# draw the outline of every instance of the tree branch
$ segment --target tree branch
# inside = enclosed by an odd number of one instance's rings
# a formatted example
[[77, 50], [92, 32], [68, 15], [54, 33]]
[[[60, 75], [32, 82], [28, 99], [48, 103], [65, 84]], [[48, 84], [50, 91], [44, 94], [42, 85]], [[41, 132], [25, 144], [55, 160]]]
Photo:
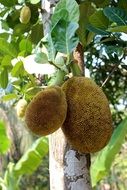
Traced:
[[81, 71], [81, 75], [83, 75], [84, 77], [85, 71], [85, 66], [84, 59], [84, 55], [83, 46], [79, 43], [75, 50], [73, 54], [75, 64], [76, 63], [77, 63]]
[[118, 66], [116, 64], [115, 66], [111, 72], [105, 80], [102, 85], [101, 88], [108, 82], [112, 75], [115, 71]]
[[121, 62], [123, 58], [123, 57], [118, 61], [120, 62], [116, 63], [113, 69], [106, 79], [105, 80], [102, 85], [101, 88], [109, 81], [112, 75], [117, 69]]

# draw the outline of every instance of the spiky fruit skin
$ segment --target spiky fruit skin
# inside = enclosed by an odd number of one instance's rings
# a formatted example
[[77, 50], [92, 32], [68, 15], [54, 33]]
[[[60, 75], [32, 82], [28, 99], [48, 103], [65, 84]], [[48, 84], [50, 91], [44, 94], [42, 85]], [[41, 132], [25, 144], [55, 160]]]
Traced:
[[67, 109], [67, 105], [65, 95], [61, 88], [57, 86], [53, 86], [55, 87], [49, 87], [45, 89], [45, 90], [38, 93], [37, 94], [29, 104], [26, 110], [25, 117], [25, 119], [27, 126], [34, 134], [42, 136], [48, 135], [54, 132], [59, 128], [61, 127], [66, 117]]
[[21, 10], [20, 15], [20, 22], [24, 24], [26, 24], [30, 21], [31, 15], [31, 11], [29, 7], [28, 6], [24, 6]]
[[108, 101], [105, 95], [98, 85], [97, 87], [95, 82], [88, 78], [82, 77], [72, 77], [72, 78], [65, 82], [62, 87], [63, 91], [65, 92], [68, 106], [66, 119], [62, 127], [62, 129], [68, 141], [72, 146], [72, 147], [80, 152], [85, 153], [93, 153], [98, 151], [105, 147], [109, 140], [111, 136], [113, 130], [112, 123], [112, 119]]
[[17, 104], [16, 106], [16, 110], [18, 117], [23, 118], [25, 114], [25, 112], [27, 105], [27, 101], [24, 99], [20, 99]]

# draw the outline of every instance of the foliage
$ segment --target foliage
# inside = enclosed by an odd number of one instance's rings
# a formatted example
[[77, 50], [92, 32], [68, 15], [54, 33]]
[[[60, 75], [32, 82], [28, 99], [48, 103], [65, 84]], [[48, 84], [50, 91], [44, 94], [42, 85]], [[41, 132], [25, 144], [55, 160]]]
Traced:
[[34, 172], [40, 164], [42, 161], [43, 157], [47, 154], [48, 150], [48, 143], [46, 138], [38, 138], [34, 143], [31, 148], [30, 147], [27, 151], [16, 164], [10, 162], [8, 165], [7, 169], [4, 175], [4, 179], [0, 178], [0, 186], [4, 189], [9, 189], [18, 190], [19, 186], [19, 181], [22, 175], [26, 174], [30, 174]]
[[[90, 2], [83, 2], [78, 5], [75, 0], [71, 1], [71, 6], [66, 0], [62, 0], [58, 2], [55, 8], [54, 14], [52, 15], [50, 29], [51, 27], [49, 34], [42, 39], [43, 35], [43, 26], [40, 30], [38, 26], [42, 25], [42, 22], [39, 15], [38, 8], [40, 8], [40, 1], [29, 1], [25, 3], [32, 10], [32, 15], [28, 24], [21, 24], [19, 18], [21, 10], [24, 5], [25, 1], [14, 1], [12, 5], [9, 2], [5, 3], [1, 0], [1, 4], [3, 4], [2, 11], [1, 15], [6, 18], [3, 20], [1, 16], [1, 24], [4, 32], [0, 34], [1, 60], [5, 63], [5, 58], [7, 63], [9, 64], [1, 64], [1, 72], [0, 76], [5, 79], [1, 81], [1, 88], [6, 88], [8, 84], [10, 75], [17, 78], [18, 85], [16, 85], [12, 83], [15, 91], [18, 86], [18, 92], [21, 96], [25, 95], [28, 99], [30, 98], [27, 93], [30, 87], [34, 87], [38, 86], [37, 82], [35, 77], [27, 72], [24, 65], [23, 61], [19, 60], [15, 65], [12, 64], [11, 59], [20, 55], [24, 57], [29, 55], [34, 52], [39, 51], [39, 53], [37, 53], [36, 60], [39, 59], [41, 63], [46, 62], [52, 63], [57, 69], [63, 70], [64, 69], [55, 65], [55, 61], [56, 53], [59, 52], [64, 53], [67, 58], [64, 63], [66, 68], [65, 75], [69, 73], [71, 69], [70, 67], [72, 52], [77, 45], [79, 41], [83, 44], [85, 53], [88, 49], [88, 48], [92, 49], [95, 45], [91, 43], [95, 34], [103, 35], [100, 39], [99, 45], [103, 43], [109, 42], [117, 40], [117, 35], [113, 34], [112, 31], [125, 32], [126, 34], [126, 12], [119, 1], [119, 3], [116, 8], [110, 1], [105, 1], [104, 5], [98, 1], [99, 2], [92, 1], [95, 3], [96, 7]], [[41, 36], [36, 35], [38, 38], [34, 43], [34, 38], [33, 31], [39, 31], [36, 33], [42, 34]], [[40, 57], [40, 47], [44, 47], [47, 49], [46, 52], [42, 52], [44, 56]], [[47, 84], [51, 78], [47, 78], [46, 82]], [[11, 11], [8, 11], [8, 7], [12, 7]], [[121, 53], [122, 54], [124, 50], [122, 48]], [[22, 90], [22, 84], [25, 87]], [[46, 54], [49, 56], [46, 59]], [[18, 4], [19, 8], [16, 8]], [[101, 6], [104, 9], [100, 9]], [[86, 19], [83, 21], [84, 17]], [[11, 33], [9, 28], [11, 28]], [[42, 40], [42, 43], [39, 42]]]
[[125, 137], [127, 133], [127, 118], [125, 118], [116, 129], [115, 129], [111, 139], [110, 140], [107, 146], [97, 155], [96, 159], [91, 168], [91, 174], [93, 186], [95, 186], [99, 180], [103, 178], [109, 171], [111, 167], [111, 165], [114, 159], [116, 154], [119, 152], [122, 145]]
[[30, 175], [26, 174], [22, 177], [19, 184], [19, 188], [22, 190], [26, 190], [26, 186], [30, 186], [28, 187], [32, 189], [31, 190], [39, 189], [48, 190], [50, 189], [49, 176], [49, 167], [48, 169], [49, 163], [49, 159], [47, 158], [49, 158], [47, 154], [43, 159], [43, 162], [42, 163], [35, 172]]
[[7, 137], [5, 125], [1, 120], [0, 122], [0, 154], [5, 154], [8, 150], [10, 147], [11, 143], [8, 137]]
[[[1, 11], [0, 14], [0, 22], [2, 29], [0, 36], [0, 86], [3, 90], [2, 101], [8, 101], [13, 100], [14, 104], [22, 97], [29, 101], [31, 100], [33, 96], [45, 86], [54, 84], [61, 85], [70, 73], [77, 74], [74, 67], [71, 66], [73, 62], [73, 51], [80, 42], [83, 47], [85, 58], [86, 68], [88, 68], [91, 76], [103, 89], [109, 100], [112, 112], [114, 127], [117, 127], [108, 146], [98, 154], [93, 167], [98, 169], [94, 174], [99, 174], [101, 166], [97, 168], [98, 160], [99, 162], [101, 158], [101, 162], [104, 167], [103, 171], [107, 173], [115, 156], [119, 151], [121, 147], [115, 148], [119, 140], [121, 146], [125, 136], [116, 131], [120, 131], [125, 130], [124, 117], [125, 119], [126, 114], [122, 109], [126, 109], [127, 101], [126, 102], [127, 86], [127, 66], [125, 62], [127, 54], [127, 43], [126, 39], [122, 39], [122, 35], [127, 33], [127, 2], [123, 0], [116, 1], [104, 0], [106, 1], [94, 0], [87, 1], [81, 0], [72, 0], [71, 3], [67, 0], [60, 0], [56, 6], [53, 14], [51, 18], [51, 22], [49, 28], [49, 32], [44, 36], [45, 33], [41, 18], [41, 4], [40, 0], [5, 0], [0, 0]], [[30, 20], [27, 24], [20, 23], [20, 12], [24, 4], [28, 6], [32, 12]], [[41, 69], [38, 71], [35, 69], [30, 72], [27, 67], [31, 68], [36, 62], [36, 67], [48, 65], [52, 65], [55, 71], [49, 74], [46, 70], [41, 76]], [[21, 169], [23, 165], [19, 163], [29, 160], [29, 156], [34, 155], [31, 152], [28, 157], [26, 157], [16, 165]], [[35, 56], [32, 61], [27, 62], [28, 58], [32, 54]], [[104, 155], [108, 161], [108, 166], [104, 166], [105, 162]], [[111, 153], [110, 145], [116, 150]], [[35, 161], [41, 158], [35, 155], [34, 153]], [[13, 165], [9, 165], [9, 170], [13, 170]], [[94, 186], [99, 178], [97, 177], [94, 182]], [[120, 104], [123, 106], [121, 110], [119, 108]], [[79, 69], [75, 68], [80, 74]], [[123, 120], [119, 127], [118, 124]], [[113, 138], [116, 134], [117, 139]]]

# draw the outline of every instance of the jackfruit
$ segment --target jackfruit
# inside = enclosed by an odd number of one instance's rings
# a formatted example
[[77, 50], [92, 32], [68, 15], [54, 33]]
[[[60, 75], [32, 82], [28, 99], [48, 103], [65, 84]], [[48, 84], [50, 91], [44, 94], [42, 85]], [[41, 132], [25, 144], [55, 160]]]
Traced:
[[30, 21], [31, 15], [31, 11], [29, 7], [25, 5], [21, 10], [20, 15], [20, 22], [24, 24], [26, 24]]
[[36, 95], [30, 103], [28, 104], [25, 115], [25, 119], [27, 127], [34, 133], [37, 135], [43, 136], [48, 135], [54, 132], [59, 128], [61, 127], [66, 117], [67, 107], [67, 105], [65, 95], [61, 88], [57, 86], [51, 86], [53, 87], [48, 87], [44, 90], [36, 94]]
[[111, 136], [113, 130], [112, 123], [112, 119], [108, 101], [105, 95], [99, 86], [92, 80], [88, 78], [82, 77], [73, 77], [69, 79], [63, 84], [62, 88], [66, 95], [66, 98], [68, 106], [66, 119], [62, 127], [62, 129], [68, 141], [72, 147], [82, 153], [93, 153], [98, 151], [102, 149], [108, 142]]
[[16, 106], [16, 110], [18, 117], [22, 118], [23, 116], [24, 118], [26, 108], [27, 106], [27, 101], [24, 99], [20, 99], [17, 104]]

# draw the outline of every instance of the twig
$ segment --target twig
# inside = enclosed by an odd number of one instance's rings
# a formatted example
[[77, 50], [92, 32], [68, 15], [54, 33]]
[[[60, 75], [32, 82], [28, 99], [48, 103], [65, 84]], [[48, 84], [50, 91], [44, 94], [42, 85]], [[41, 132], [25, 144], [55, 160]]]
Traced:
[[122, 60], [122, 57], [119, 61], [119, 63], [116, 63], [116, 64], [112, 71], [111, 72], [105, 80], [102, 85], [101, 88], [107, 83], [108, 80], [109, 82], [109, 78], [110, 79], [112, 75], [118, 67], [120, 64]]
[[57, 66], [57, 65], [50, 61], [48, 61], [49, 63], [58, 69], [61, 70], [61, 68]]
[[109, 78], [110, 79], [112, 75], [121, 63], [123, 58], [124, 58], [124, 54], [119, 61], [115, 64], [115, 66], [111, 72], [105, 80], [102, 85], [101, 88], [105, 85], [108, 80], [109, 82]]
[[108, 80], [109, 82], [109, 78], [110, 79], [112, 75], [115, 71], [118, 66], [119, 65], [115, 65], [115, 66], [111, 72], [105, 80], [102, 85], [101, 88], [105, 85]]

